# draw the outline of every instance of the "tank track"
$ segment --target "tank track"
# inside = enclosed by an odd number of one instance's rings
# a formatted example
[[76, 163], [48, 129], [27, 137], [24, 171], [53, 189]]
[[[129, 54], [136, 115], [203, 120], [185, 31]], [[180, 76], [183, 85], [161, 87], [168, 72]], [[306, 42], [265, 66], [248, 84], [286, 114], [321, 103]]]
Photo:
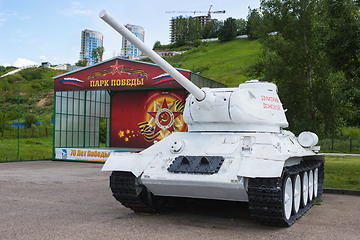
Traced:
[[110, 187], [115, 198], [118, 201], [124, 206], [132, 210], [137, 213], [151, 213], [158, 212], [165, 204], [165, 200], [155, 196], [147, 190], [145, 186], [139, 184], [136, 177], [130, 172], [113, 171], [110, 177]]
[[[320, 200], [322, 195], [324, 182], [324, 167], [323, 160], [307, 160], [298, 165], [287, 167], [283, 169], [282, 177], [274, 178], [259, 178], [249, 179], [248, 189], [249, 205], [250, 214], [257, 219], [261, 223], [266, 225], [287, 227], [290, 226], [313, 206], [314, 202]], [[299, 211], [295, 214], [292, 213], [291, 217], [287, 220], [284, 215], [283, 202], [283, 192], [282, 188], [284, 183], [284, 177], [289, 175], [293, 178], [296, 174], [301, 174], [302, 172], [317, 168], [318, 166], [318, 190], [317, 197], [312, 199], [314, 201], [308, 201], [307, 205], [300, 207]]]

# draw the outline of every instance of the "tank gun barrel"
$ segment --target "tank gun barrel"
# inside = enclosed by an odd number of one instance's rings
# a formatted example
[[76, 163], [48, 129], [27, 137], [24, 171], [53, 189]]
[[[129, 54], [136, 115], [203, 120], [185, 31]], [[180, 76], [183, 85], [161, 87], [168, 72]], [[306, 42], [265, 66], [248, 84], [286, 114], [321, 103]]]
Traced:
[[205, 97], [205, 92], [203, 91], [179, 72], [149, 47], [147, 46], [138, 38], [125, 27], [116, 20], [104, 10], [99, 12], [99, 17], [102, 19], [123, 36], [139, 49], [143, 52], [153, 61], [166, 72], [170, 75], [181, 85], [194, 96], [198, 101], [202, 101]]

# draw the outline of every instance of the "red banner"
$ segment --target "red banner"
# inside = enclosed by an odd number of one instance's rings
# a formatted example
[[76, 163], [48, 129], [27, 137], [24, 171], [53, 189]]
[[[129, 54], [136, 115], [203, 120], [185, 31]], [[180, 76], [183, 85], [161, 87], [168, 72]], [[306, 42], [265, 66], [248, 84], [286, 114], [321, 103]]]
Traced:
[[182, 114], [184, 109], [186, 94], [186, 90], [174, 90], [165, 92], [159, 90], [155, 91], [131, 91], [117, 92], [112, 96], [111, 115], [111, 147], [145, 148], [151, 145], [155, 142], [164, 138], [173, 132], [187, 131], [187, 126], [184, 122]]
[[[114, 90], [131, 89], [145, 89], [153, 88], [151, 89], [168, 88], [181, 88], [181, 86], [168, 74], [159, 67], [153, 64], [133, 61], [116, 58], [87, 68], [61, 75], [55, 78], [55, 91], [66, 91], [89, 90], [103, 90], [110, 89]], [[189, 79], [190, 75], [190, 71], [179, 70], [183, 75]]]

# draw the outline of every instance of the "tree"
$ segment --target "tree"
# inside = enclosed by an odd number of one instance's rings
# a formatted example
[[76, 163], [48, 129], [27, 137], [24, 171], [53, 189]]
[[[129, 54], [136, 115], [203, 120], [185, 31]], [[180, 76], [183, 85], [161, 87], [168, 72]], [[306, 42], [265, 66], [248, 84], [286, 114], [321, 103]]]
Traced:
[[94, 59], [94, 63], [98, 63], [98, 62], [102, 61], [103, 55], [103, 54], [105, 50], [103, 46], [98, 46], [98, 47], [92, 50], [92, 58]]
[[251, 38], [257, 38], [262, 36], [262, 34], [263, 34], [270, 30], [269, 29], [265, 29], [265, 25], [266, 23], [263, 19], [258, 9], [253, 9], [249, 8], [249, 12], [247, 18], [247, 20], [245, 28], [245, 33]]
[[2, 138], [4, 134], [4, 130], [6, 126], [8, 119], [5, 113], [3, 113], [0, 109], [0, 124], [1, 136]]
[[217, 38], [219, 31], [223, 24], [223, 22], [215, 19], [210, 20], [212, 21], [207, 22], [203, 28], [202, 29], [202, 38], [204, 39], [213, 38]]
[[201, 37], [201, 28], [200, 24], [198, 20], [192, 17], [189, 17], [188, 20], [188, 26], [187, 37], [187, 41], [191, 42], [192, 43], [196, 40], [200, 39]]
[[297, 133], [305, 130], [309, 130], [328, 135], [334, 133], [342, 121], [339, 110], [341, 108], [334, 92], [334, 85], [341, 83], [342, 79], [341, 75], [337, 75], [329, 68], [328, 61], [321, 52], [323, 47], [317, 31], [315, 30], [319, 24], [319, 10], [321, 6], [318, 1], [307, 0], [294, 1], [290, 0], [261, 1], [262, 15], [257, 15], [262, 19], [257, 19], [260, 24], [262, 21], [261, 31], [256, 32], [261, 36], [260, 40], [264, 48], [263, 57], [257, 64], [256, 69], [258, 70], [257, 75], [263, 77], [276, 83], [279, 89], [279, 94], [283, 102], [284, 108], [289, 110], [287, 112], [287, 117], [291, 130]]
[[323, 7], [322, 12], [322, 25], [321, 38], [324, 45], [324, 52], [329, 60], [330, 66], [344, 74], [345, 81], [341, 88], [342, 96], [342, 101], [352, 104], [348, 108], [348, 124], [355, 126], [360, 126], [360, 54], [360, 31], [359, 12], [360, 10], [359, 1], [349, 0], [327, 0], [322, 2]]
[[36, 125], [37, 121], [38, 121], [36, 116], [35, 115], [31, 113], [28, 113], [24, 115], [25, 120], [24, 118], [24, 123], [26, 128], [31, 128], [32, 132], [32, 138], [34, 135], [34, 125]]
[[153, 50], [156, 49], [162, 48], [160, 47], [162, 46], [160, 41], [156, 41], [153, 47]]
[[230, 17], [224, 21], [224, 23], [222, 27], [221, 27], [218, 35], [220, 42], [223, 42], [232, 40], [236, 38], [237, 31], [237, 27], [236, 20]]
[[88, 63], [84, 60], [80, 60], [76, 63], [75, 64], [76, 66], [85, 67], [87, 64]]
[[178, 16], [180, 17], [176, 17], [172, 22], [172, 23], [174, 26], [172, 27], [173, 31], [174, 39], [175, 37], [174, 42], [179, 41], [187, 41], [188, 26], [188, 22], [187, 19], [182, 16]]
[[237, 31], [237, 35], [242, 35], [246, 34], [246, 28], [247, 24], [246, 20], [242, 19], [236, 19]]

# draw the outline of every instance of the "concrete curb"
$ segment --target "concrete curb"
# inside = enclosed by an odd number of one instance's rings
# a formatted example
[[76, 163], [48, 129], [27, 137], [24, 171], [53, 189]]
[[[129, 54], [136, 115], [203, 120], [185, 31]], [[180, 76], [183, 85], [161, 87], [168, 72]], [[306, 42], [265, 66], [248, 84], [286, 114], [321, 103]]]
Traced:
[[344, 189], [328, 188], [324, 188], [323, 191], [324, 193], [337, 194], [347, 195], [360, 196], [360, 190], [352, 190]]

